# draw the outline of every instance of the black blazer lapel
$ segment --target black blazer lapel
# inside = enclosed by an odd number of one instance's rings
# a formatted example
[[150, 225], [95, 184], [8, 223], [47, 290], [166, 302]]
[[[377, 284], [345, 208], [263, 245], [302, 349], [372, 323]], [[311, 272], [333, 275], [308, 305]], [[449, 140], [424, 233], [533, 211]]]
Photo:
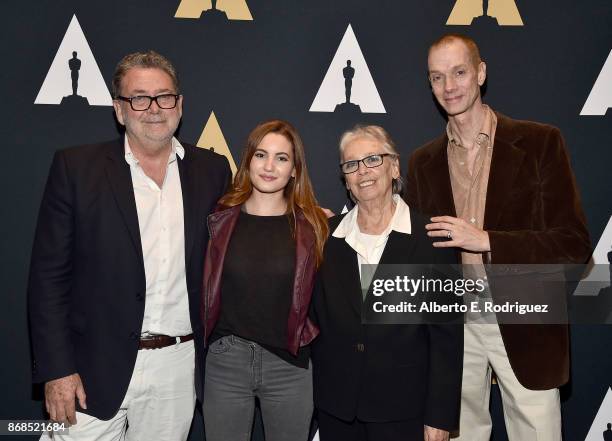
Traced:
[[[338, 256], [336, 261], [347, 267], [337, 273], [343, 277], [338, 282], [342, 289], [338, 292], [346, 292], [352, 307], [357, 314], [361, 317], [363, 304], [363, 291], [362, 289], [357, 254], [342, 237], [334, 240], [334, 244], [336, 248], [334, 255]], [[403, 263], [410, 262], [414, 253], [416, 243], [411, 235], [396, 232], [392, 230], [380, 260], [379, 264], [384, 264]]]
[[133, 186], [129, 164], [125, 161], [123, 145], [119, 140], [109, 153], [107, 159], [106, 172], [115, 200], [124, 220], [132, 242], [141, 261], [144, 265], [141, 240], [139, 229], [138, 218]]
[[[196, 237], [197, 229], [195, 223], [198, 219], [197, 208], [197, 193], [195, 190], [197, 186], [197, 174], [190, 169], [191, 161], [189, 153], [186, 148], [184, 159], [177, 158], [178, 167], [180, 178], [183, 204], [184, 218], [185, 259], [186, 268], [189, 268], [189, 263], [193, 248], [196, 241]], [[206, 221], [202, 218], [202, 222]]]
[[[404, 264], [412, 262], [416, 244], [412, 234], [408, 234], [391, 231], [381, 258], [379, 264]], [[415, 263], [424, 263], [422, 262], [414, 262]]]
[[332, 270], [330, 279], [339, 286], [335, 292], [344, 293], [356, 314], [361, 318], [363, 296], [361, 286], [358, 263], [357, 254], [353, 248], [342, 238], [329, 237], [328, 246], [334, 248], [328, 254], [337, 265], [338, 271]]

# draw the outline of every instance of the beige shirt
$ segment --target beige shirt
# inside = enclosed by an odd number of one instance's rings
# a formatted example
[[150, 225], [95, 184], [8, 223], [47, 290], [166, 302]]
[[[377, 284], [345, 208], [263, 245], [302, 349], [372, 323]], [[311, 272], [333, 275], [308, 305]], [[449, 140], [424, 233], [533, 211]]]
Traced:
[[[468, 168], [468, 150], [459, 144], [448, 123], [447, 128], [447, 133], [449, 141], [447, 146], [448, 162], [450, 177], [457, 217], [471, 223], [480, 229], [484, 229], [484, 217], [486, 201], [486, 196], [497, 121], [496, 114], [485, 104], [485, 117], [481, 130], [475, 140], [475, 145], [478, 150], [472, 174]], [[483, 264], [483, 253], [478, 253], [463, 251], [461, 255], [463, 264]]]
[[131, 150], [127, 137], [125, 137], [125, 160], [129, 164], [134, 192], [143, 254], [146, 280], [146, 293], [144, 317], [141, 330], [143, 334], [161, 334], [173, 336], [187, 335], [192, 332], [190, 319], [186, 280], [184, 224], [182, 192], [177, 160], [177, 156], [182, 159], [186, 152], [176, 138], [172, 138], [172, 150], [169, 156], [166, 174], [161, 189], [151, 178], [147, 176]]

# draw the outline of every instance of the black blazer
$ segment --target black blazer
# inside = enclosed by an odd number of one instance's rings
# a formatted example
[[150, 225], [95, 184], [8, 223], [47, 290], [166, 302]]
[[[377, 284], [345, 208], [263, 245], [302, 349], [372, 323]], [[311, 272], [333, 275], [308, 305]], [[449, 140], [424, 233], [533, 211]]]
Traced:
[[[312, 313], [321, 331], [312, 348], [315, 404], [317, 408], [349, 422], [356, 417], [365, 422], [385, 422], [412, 419], [420, 419], [429, 426], [452, 431], [458, 427], [462, 371], [463, 343], [463, 326], [457, 325], [361, 325], [362, 296], [356, 252], [341, 238], [330, 236], [325, 247], [323, 263], [319, 270], [318, 278], [313, 296]], [[428, 219], [411, 212], [412, 235], [392, 231], [379, 264], [410, 264], [457, 263], [457, 256], [454, 250], [433, 248], [431, 239], [426, 236], [424, 226]], [[334, 231], [343, 217], [339, 216], [330, 220], [330, 231]]]
[[[135, 363], [144, 312], [146, 287], [143, 256], [134, 194], [129, 165], [125, 162], [123, 138], [112, 142], [78, 147], [59, 151], [55, 154], [41, 204], [31, 260], [28, 294], [28, 303], [33, 359], [33, 382], [44, 382], [74, 373], [80, 374], [87, 397], [87, 413], [101, 419], [108, 419], [116, 413], [125, 395]], [[199, 314], [204, 253], [208, 238], [206, 219], [225, 190], [231, 176], [227, 159], [208, 150], [182, 144], [185, 149], [184, 159], [177, 158], [183, 197], [186, 274], [191, 322], [195, 336], [196, 358], [196, 390], [200, 398], [202, 391], [203, 334]]]

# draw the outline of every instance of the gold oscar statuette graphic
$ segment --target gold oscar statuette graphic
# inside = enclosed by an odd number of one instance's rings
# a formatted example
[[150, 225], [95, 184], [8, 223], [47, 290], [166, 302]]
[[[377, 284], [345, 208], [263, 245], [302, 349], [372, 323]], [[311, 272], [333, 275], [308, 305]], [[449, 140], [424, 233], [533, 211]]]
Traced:
[[524, 25], [518, 9], [515, 0], [456, 0], [455, 4], [445, 25], [471, 25], [474, 19], [481, 17], [489, 17], [495, 19], [500, 26], [522, 26]]
[[205, 18], [209, 16], [212, 18], [222, 18], [230, 20], [237, 20], [252, 21], [253, 19], [246, 0], [181, 0], [174, 17], [177, 18], [189, 18], [194, 19]]
[[224, 156], [228, 159], [232, 173], [234, 176], [237, 170], [236, 164], [230, 151], [214, 112], [212, 111], [197, 143], [197, 146], [201, 148], [206, 148]]

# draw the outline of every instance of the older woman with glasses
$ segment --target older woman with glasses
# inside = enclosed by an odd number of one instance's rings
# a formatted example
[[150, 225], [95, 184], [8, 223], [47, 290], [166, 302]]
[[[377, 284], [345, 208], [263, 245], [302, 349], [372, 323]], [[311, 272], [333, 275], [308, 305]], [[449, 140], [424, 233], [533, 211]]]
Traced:
[[312, 348], [315, 405], [318, 411], [320, 441], [447, 440], [450, 431], [457, 429], [460, 399], [463, 341], [462, 326], [417, 324], [408, 325], [392, 324], [382, 325], [362, 324], [361, 264], [445, 264], [457, 262], [454, 250], [433, 247], [424, 227], [428, 220], [410, 210], [400, 196], [402, 188], [398, 154], [387, 132], [379, 126], [358, 126], [343, 134], [340, 143], [341, 170], [355, 207], [344, 215], [330, 219], [331, 236], [326, 244], [313, 298], [312, 316], [319, 326], [320, 334]]

